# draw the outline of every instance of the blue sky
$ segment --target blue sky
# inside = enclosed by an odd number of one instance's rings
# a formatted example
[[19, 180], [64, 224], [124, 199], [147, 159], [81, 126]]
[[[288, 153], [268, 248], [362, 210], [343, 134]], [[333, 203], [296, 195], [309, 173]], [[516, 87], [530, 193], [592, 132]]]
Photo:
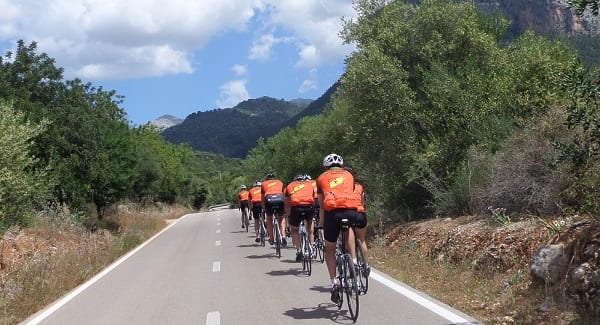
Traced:
[[65, 79], [79, 78], [108, 90], [113, 89], [126, 98], [122, 105], [133, 125], [140, 125], [166, 114], [184, 118], [191, 113], [217, 108], [233, 107], [242, 100], [266, 96], [288, 100], [296, 98], [318, 98], [342, 75], [345, 59], [354, 49], [353, 45], [344, 45], [338, 35], [342, 25], [341, 17], [354, 18], [356, 14], [350, 0], [126, 0], [0, 0], [0, 49], [3, 55], [14, 48], [17, 40], [37, 41], [39, 50], [56, 59], [56, 65], [65, 69]]

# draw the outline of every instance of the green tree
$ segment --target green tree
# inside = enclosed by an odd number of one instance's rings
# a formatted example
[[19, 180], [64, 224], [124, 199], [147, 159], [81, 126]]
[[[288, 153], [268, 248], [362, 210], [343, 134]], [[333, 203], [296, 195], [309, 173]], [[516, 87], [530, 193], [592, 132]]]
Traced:
[[44, 130], [44, 123], [35, 124], [25, 120], [23, 114], [15, 110], [0, 99], [0, 229], [4, 229], [9, 226], [15, 224], [26, 225], [34, 210], [45, 204], [49, 196], [48, 185], [45, 181], [45, 171], [31, 169], [37, 160], [30, 152], [32, 142], [35, 137]]
[[[459, 195], [469, 195], [452, 183], [466, 179], [461, 176], [468, 149], [474, 145], [487, 145], [492, 151], [523, 120], [542, 114], [561, 97], [557, 74], [575, 61], [575, 55], [565, 45], [542, 40], [532, 35], [527, 35], [508, 47], [502, 46], [500, 41], [508, 25], [505, 19], [478, 11], [472, 3], [426, 0], [416, 7], [401, 1], [358, 0], [354, 3], [359, 14], [357, 19], [346, 21], [342, 35], [346, 43], [356, 43], [358, 49], [347, 61], [347, 69], [341, 80], [341, 87], [333, 102], [333, 111], [343, 111], [348, 127], [347, 133], [351, 143], [355, 144], [357, 158], [366, 169], [367, 179], [376, 179], [370, 190], [383, 196], [389, 207], [403, 210], [408, 215], [431, 213], [422, 209], [427, 200], [435, 207], [436, 194], [456, 190], [460, 192], [452, 195], [457, 206], [444, 208], [446, 213], [469, 212], [468, 199]], [[431, 184], [442, 187], [433, 192]]]

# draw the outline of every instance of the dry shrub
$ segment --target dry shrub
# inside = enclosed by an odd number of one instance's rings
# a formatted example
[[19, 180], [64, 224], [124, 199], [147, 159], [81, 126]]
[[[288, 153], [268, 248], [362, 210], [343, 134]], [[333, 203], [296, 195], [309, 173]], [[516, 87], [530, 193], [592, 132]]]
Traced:
[[560, 207], [560, 194], [564, 187], [564, 177], [562, 171], [556, 167], [553, 143], [564, 134], [564, 128], [561, 124], [562, 114], [557, 111], [539, 119], [530, 125], [515, 132], [504, 142], [498, 151], [492, 154], [481, 148], [473, 148], [469, 153], [469, 165], [475, 170], [484, 170], [485, 177], [472, 184], [471, 191], [471, 205], [478, 213], [483, 213], [490, 207], [504, 207], [508, 213], [530, 213], [552, 215], [558, 214]]

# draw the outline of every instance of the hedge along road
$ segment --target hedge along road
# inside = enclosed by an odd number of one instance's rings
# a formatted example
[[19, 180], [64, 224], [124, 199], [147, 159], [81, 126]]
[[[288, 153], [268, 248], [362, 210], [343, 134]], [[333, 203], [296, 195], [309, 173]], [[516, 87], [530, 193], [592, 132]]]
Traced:
[[[340, 311], [329, 299], [330, 281], [324, 264], [314, 263], [312, 275], [308, 278], [302, 271], [302, 264], [295, 262], [295, 248], [283, 248], [281, 259], [277, 258], [273, 246], [261, 247], [254, 243], [253, 227], [248, 234], [240, 227], [238, 210], [224, 209], [186, 215], [82, 285], [48, 307], [27, 319], [23, 324], [220, 324], [289, 324], [309, 321], [313, 324], [352, 323], [345, 304]], [[474, 319], [402, 284], [373, 269], [368, 294], [360, 297], [360, 312], [357, 324], [460, 324], [477, 323]]]

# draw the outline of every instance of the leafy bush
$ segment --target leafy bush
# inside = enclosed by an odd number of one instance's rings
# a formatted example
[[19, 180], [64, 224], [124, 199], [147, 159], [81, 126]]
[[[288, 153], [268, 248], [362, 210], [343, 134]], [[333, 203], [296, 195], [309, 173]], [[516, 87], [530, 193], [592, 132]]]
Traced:
[[27, 225], [32, 219], [32, 216], [35, 206], [44, 204], [48, 194], [48, 186], [43, 182], [45, 171], [36, 171], [31, 168], [37, 160], [29, 152], [32, 143], [32, 139], [44, 130], [44, 123], [36, 125], [24, 120], [23, 114], [16, 111], [4, 102], [0, 101], [0, 158], [0, 229], [4, 230], [9, 226], [15, 224]]

